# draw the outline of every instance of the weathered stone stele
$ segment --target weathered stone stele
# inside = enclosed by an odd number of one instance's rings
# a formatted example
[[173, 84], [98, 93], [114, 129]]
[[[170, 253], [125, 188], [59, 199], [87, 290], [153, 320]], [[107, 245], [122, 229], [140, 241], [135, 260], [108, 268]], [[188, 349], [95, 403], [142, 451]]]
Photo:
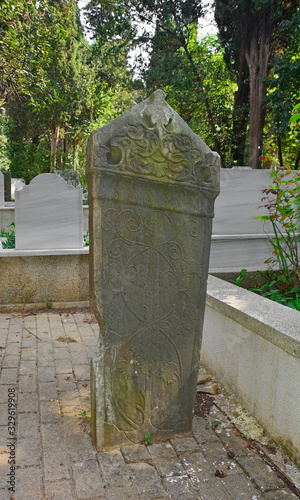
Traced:
[[154, 442], [177, 435], [190, 435], [197, 379], [205, 300], [214, 201], [219, 189], [219, 156], [210, 150], [165, 101], [165, 94], [158, 89], [153, 95], [90, 136], [87, 151], [87, 177], [89, 188], [90, 220], [90, 272], [91, 304], [100, 325], [100, 338], [91, 366], [92, 436], [97, 449], [109, 449], [143, 440], [148, 432]]

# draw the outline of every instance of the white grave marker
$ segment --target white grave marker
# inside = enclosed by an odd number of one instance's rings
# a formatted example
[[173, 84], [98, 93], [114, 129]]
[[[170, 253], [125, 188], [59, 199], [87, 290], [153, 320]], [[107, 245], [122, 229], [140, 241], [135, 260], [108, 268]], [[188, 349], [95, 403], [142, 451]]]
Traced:
[[82, 189], [77, 189], [67, 184], [59, 175], [53, 174], [41, 174], [33, 179], [30, 184], [22, 189], [15, 192], [15, 213], [16, 235], [16, 249], [68, 249], [81, 248], [83, 245], [83, 226]]

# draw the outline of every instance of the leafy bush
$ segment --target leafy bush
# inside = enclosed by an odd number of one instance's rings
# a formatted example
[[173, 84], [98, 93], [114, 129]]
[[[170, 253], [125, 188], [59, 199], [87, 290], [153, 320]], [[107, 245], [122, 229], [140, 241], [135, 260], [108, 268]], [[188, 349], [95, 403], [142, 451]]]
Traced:
[[[296, 309], [300, 310], [300, 257], [299, 253], [300, 231], [300, 172], [293, 175], [291, 169], [286, 167], [276, 167], [271, 170], [270, 176], [274, 183], [262, 191], [264, 195], [262, 199], [264, 203], [263, 207], [267, 209], [269, 215], [263, 215], [255, 218], [263, 221], [267, 220], [270, 221], [273, 229], [274, 236], [268, 236], [273, 248], [273, 255], [265, 261], [270, 268], [266, 273], [262, 273], [268, 282], [261, 287], [253, 290], [270, 299]], [[279, 273], [274, 270], [274, 265], [279, 266]], [[269, 161], [267, 157], [262, 157], [262, 161]]]
[[13, 223], [8, 227], [12, 229], [8, 232], [4, 230], [3, 229], [0, 233], [0, 237], [5, 237], [6, 239], [6, 241], [1, 243], [3, 244], [2, 245], [3, 249], [10, 249], [15, 248], [15, 224]]

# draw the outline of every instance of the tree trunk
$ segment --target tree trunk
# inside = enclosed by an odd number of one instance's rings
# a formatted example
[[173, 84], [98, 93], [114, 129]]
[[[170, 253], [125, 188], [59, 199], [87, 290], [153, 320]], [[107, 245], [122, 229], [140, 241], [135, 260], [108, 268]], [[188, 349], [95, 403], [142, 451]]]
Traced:
[[72, 168], [75, 172], [76, 168], [76, 144], [75, 140], [73, 140], [72, 149]]
[[52, 125], [51, 128], [51, 158], [50, 173], [53, 173], [54, 170], [56, 165], [56, 152], [59, 135], [59, 126], [55, 125]]
[[278, 154], [279, 162], [280, 166], [283, 166], [283, 162], [282, 147], [282, 142], [280, 137], [278, 135], [277, 140], [278, 150]]
[[299, 166], [300, 160], [300, 150], [299, 148], [295, 163], [294, 169], [297, 170]]
[[235, 164], [242, 167], [245, 163], [245, 147], [247, 135], [247, 128], [249, 116], [249, 71], [247, 62], [245, 56], [245, 48], [243, 43], [240, 52], [240, 57], [238, 85], [238, 89], [235, 93], [234, 99], [233, 120], [232, 149], [232, 154]]
[[[263, 135], [263, 131], [265, 116], [265, 110], [263, 106], [263, 101], [266, 94], [266, 86], [264, 80], [267, 76], [270, 57], [271, 41], [271, 9], [267, 8], [260, 15], [261, 22], [259, 31], [255, 29], [250, 33], [251, 38], [245, 54], [249, 69], [250, 83], [250, 113], [249, 136], [249, 166], [254, 169], [261, 168], [259, 157], [262, 155]], [[254, 25], [259, 26], [259, 20], [256, 20]]]

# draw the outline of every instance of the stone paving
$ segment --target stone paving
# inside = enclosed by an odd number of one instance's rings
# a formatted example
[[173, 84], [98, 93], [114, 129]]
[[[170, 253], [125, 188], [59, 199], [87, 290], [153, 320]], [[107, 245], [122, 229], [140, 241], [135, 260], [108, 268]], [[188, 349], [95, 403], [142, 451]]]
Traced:
[[[34, 314], [0, 314], [0, 355], [1, 361], [0, 396], [0, 500], [14, 499], [19, 500], [143, 500], [162, 499], [185, 500], [200, 499], [207, 500], [252, 499], [286, 500], [297, 498], [255, 450], [247, 448], [247, 441], [239, 434], [220, 409], [214, 407], [214, 417], [223, 422], [217, 433], [207, 423], [212, 421], [212, 414], [207, 420], [194, 416], [193, 435], [147, 446], [143, 444], [128, 446], [109, 452], [96, 452], [91, 442], [88, 419], [90, 402], [89, 387], [89, 361], [95, 349], [98, 335], [98, 326], [89, 312], [59, 313], [54, 311]], [[15, 441], [9, 432], [13, 433], [15, 406]], [[15, 481], [15, 492], [7, 490]]]

